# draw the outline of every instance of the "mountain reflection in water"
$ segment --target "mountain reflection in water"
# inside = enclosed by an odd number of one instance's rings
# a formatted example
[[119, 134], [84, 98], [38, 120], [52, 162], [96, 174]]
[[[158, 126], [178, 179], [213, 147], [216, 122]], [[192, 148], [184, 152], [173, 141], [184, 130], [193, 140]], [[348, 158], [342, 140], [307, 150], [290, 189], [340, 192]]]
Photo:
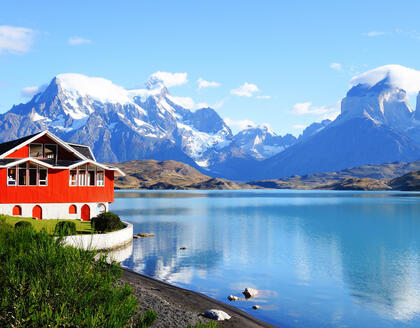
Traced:
[[[120, 192], [111, 209], [134, 224], [135, 232], [154, 232], [156, 237], [134, 240], [133, 255], [121, 264], [138, 272], [200, 292], [224, 301], [229, 294], [239, 295], [244, 287], [254, 287], [265, 292], [249, 302], [238, 301], [233, 304], [261, 319], [280, 326], [331, 327], [341, 326], [354, 327], [415, 327], [420, 325], [420, 215], [420, 196], [415, 193], [367, 192], [247, 191], [230, 191], [194, 192]], [[251, 311], [252, 304], [261, 304], [261, 311]]]

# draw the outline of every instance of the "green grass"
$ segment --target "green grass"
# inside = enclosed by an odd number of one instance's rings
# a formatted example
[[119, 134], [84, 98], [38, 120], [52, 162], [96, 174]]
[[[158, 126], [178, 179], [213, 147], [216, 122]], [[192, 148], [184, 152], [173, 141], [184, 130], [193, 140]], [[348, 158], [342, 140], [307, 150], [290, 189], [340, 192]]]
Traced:
[[20, 221], [25, 221], [30, 222], [33, 228], [38, 232], [44, 230], [49, 234], [53, 234], [55, 229], [56, 224], [61, 221], [67, 221], [74, 222], [76, 225], [77, 234], [89, 234], [94, 233], [90, 221], [70, 220], [56, 220], [50, 219], [38, 220], [31, 218], [21, 217], [17, 217], [6, 215], [0, 214], [0, 220], [3, 219], [5, 223], [9, 225], [14, 227], [15, 224]]
[[[96, 252], [83, 250], [62, 245], [60, 238], [53, 238], [44, 231], [38, 232], [31, 228], [23, 227], [15, 228], [0, 218], [0, 327], [94, 327], [115, 328], [130, 327], [133, 321], [133, 316], [139, 306], [129, 284], [118, 282], [123, 270], [115, 263], [108, 264], [104, 255], [96, 259]], [[143, 320], [145, 327], [152, 320]]]

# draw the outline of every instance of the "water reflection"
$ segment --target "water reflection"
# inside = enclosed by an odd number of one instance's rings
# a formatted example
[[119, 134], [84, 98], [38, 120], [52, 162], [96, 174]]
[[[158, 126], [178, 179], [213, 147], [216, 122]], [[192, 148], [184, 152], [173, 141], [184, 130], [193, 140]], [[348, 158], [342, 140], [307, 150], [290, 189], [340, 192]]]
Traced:
[[[153, 198], [137, 192], [137, 197], [124, 197], [121, 192], [112, 209], [133, 223], [135, 232], [154, 232], [157, 237], [138, 240], [133, 243], [133, 255], [122, 264], [153, 277], [200, 291], [223, 301], [229, 293], [239, 293], [244, 287], [253, 287], [271, 292], [264, 293], [255, 301], [266, 305], [263, 311], [250, 313], [277, 325], [315, 327], [322, 326], [377, 327], [420, 326], [420, 242], [418, 238], [420, 205], [420, 198], [405, 193], [281, 192], [224, 192], [193, 192], [171, 193], [153, 192]], [[250, 302], [236, 302], [235, 306], [250, 311]]]

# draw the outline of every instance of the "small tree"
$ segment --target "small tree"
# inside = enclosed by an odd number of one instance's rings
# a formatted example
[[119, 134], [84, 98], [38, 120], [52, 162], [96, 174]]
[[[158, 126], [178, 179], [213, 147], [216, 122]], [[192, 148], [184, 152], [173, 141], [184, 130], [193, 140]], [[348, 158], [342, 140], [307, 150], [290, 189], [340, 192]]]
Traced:
[[56, 224], [54, 234], [60, 236], [65, 236], [72, 235], [76, 234], [77, 230], [76, 229], [76, 225], [74, 222], [68, 221], [61, 221]]
[[92, 226], [95, 231], [102, 232], [109, 232], [117, 230], [123, 228], [123, 224], [117, 214], [110, 212], [104, 212], [91, 219]]

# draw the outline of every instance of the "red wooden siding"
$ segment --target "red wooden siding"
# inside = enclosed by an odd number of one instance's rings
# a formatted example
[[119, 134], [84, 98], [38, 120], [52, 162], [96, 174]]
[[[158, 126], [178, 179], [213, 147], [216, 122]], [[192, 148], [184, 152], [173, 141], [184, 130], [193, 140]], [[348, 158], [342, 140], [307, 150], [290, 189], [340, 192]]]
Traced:
[[79, 203], [102, 202], [113, 202], [114, 198], [114, 172], [109, 170], [105, 170], [105, 186], [101, 187], [93, 186], [69, 186], [69, 170], [64, 170], [48, 169], [48, 186], [7, 186], [7, 167], [0, 169], [0, 203]]
[[23, 147], [10, 154], [5, 157], [7, 158], [24, 158], [29, 157], [29, 146], [23, 146]]

